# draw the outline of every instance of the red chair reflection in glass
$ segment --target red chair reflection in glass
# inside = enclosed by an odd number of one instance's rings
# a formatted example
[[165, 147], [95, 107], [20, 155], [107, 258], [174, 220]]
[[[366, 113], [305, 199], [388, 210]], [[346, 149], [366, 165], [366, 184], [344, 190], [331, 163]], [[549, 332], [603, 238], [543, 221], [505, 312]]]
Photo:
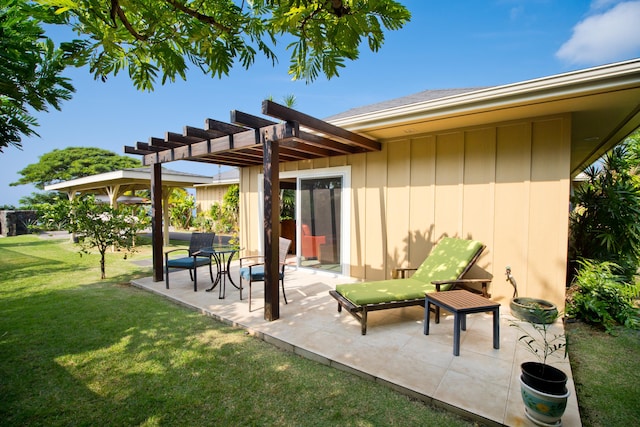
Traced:
[[301, 255], [306, 259], [318, 259], [320, 251], [319, 249], [321, 244], [326, 244], [326, 236], [316, 236], [312, 235], [309, 226], [305, 224], [301, 224], [301, 229], [302, 232], [301, 239], [302, 250]]

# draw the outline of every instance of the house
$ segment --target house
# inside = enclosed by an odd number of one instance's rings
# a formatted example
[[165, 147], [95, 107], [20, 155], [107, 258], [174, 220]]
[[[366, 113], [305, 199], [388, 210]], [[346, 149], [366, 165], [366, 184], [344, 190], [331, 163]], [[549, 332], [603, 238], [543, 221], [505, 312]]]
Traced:
[[203, 184], [196, 184], [195, 187], [196, 192], [197, 212], [209, 212], [212, 206], [217, 203], [222, 204], [224, 196], [230, 187], [239, 183], [239, 172], [237, 168], [231, 168], [231, 169], [221, 172], [213, 176], [211, 182]]
[[[240, 167], [240, 238], [247, 252], [270, 254], [276, 234], [274, 201], [281, 184], [296, 191], [297, 248], [301, 248], [303, 225], [317, 244], [308, 258], [298, 251], [296, 258], [298, 265], [369, 280], [388, 279], [395, 267], [418, 266], [441, 236], [455, 236], [479, 240], [488, 246], [470, 276], [494, 278], [489, 290], [494, 300], [508, 304], [514, 288], [504, 279], [505, 266], [510, 266], [521, 295], [548, 299], [563, 307], [566, 283], [569, 197], [572, 178], [640, 126], [640, 59], [627, 61], [496, 87], [426, 92], [348, 111], [321, 121], [265, 100], [262, 112], [283, 121], [277, 122], [232, 111], [232, 126], [206, 120], [204, 131], [184, 129], [191, 142], [177, 146], [178, 141], [169, 141], [153, 150], [143, 146], [125, 148], [127, 152], [143, 155], [143, 163], [156, 165], [175, 160], [197, 160]], [[266, 299], [277, 303], [277, 279], [272, 287]]]

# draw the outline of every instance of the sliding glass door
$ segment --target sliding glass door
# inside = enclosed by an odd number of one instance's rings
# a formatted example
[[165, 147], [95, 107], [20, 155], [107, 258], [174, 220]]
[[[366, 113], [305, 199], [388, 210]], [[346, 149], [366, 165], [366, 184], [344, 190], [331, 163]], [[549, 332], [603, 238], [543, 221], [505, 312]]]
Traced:
[[[293, 244], [291, 248], [296, 257], [296, 266], [317, 269], [338, 274], [349, 275], [350, 247], [349, 237], [350, 223], [350, 166], [280, 172], [281, 201], [280, 212], [281, 216], [280, 231], [281, 236], [292, 240]], [[258, 215], [259, 223], [263, 225], [263, 175], [258, 175], [258, 187], [260, 196], [260, 205]], [[258, 240], [261, 248], [263, 236], [259, 233]]]
[[331, 271], [342, 274], [341, 258], [342, 236], [342, 223], [343, 179], [341, 175], [333, 177], [299, 178], [298, 192], [299, 196], [297, 232], [300, 237], [300, 247], [298, 251], [301, 266]]

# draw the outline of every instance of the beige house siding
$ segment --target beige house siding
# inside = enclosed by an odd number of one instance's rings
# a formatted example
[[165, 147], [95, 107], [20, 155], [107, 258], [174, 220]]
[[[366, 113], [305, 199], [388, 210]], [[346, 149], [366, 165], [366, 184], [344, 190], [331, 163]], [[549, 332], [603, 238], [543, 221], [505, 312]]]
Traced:
[[206, 186], [200, 186], [196, 187], [196, 198], [197, 206], [196, 208], [198, 213], [203, 212], [209, 212], [212, 206], [216, 203], [223, 203], [223, 197], [231, 185], [218, 185], [214, 186], [208, 185]]
[[[477, 239], [486, 244], [487, 248], [471, 275], [478, 277], [494, 276], [490, 289], [494, 299], [504, 304], [511, 298], [514, 289], [505, 281], [504, 268], [509, 264], [517, 281], [520, 295], [545, 298], [563, 306], [565, 286], [568, 221], [571, 115], [561, 115], [484, 126], [383, 141], [383, 149], [378, 152], [283, 164], [280, 171], [289, 171], [349, 165], [351, 169], [351, 231], [350, 275], [367, 280], [388, 279], [394, 266], [418, 266], [443, 235]], [[258, 222], [258, 177], [261, 167], [241, 169], [241, 239], [249, 253], [258, 252], [262, 227]]]

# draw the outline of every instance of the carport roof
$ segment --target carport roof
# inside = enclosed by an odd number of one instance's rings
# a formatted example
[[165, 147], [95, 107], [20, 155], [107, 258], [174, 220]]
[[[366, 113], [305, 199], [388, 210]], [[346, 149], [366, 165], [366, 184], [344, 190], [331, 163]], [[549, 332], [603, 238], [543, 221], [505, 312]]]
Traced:
[[[49, 191], [72, 192], [90, 192], [98, 194], [107, 194], [106, 187], [120, 186], [121, 192], [133, 190], [150, 189], [151, 174], [149, 166], [141, 168], [129, 168], [75, 179], [45, 186], [45, 190]], [[162, 182], [164, 186], [171, 187], [192, 187], [198, 184], [212, 183], [213, 178], [210, 176], [199, 175], [175, 171], [162, 168]]]

